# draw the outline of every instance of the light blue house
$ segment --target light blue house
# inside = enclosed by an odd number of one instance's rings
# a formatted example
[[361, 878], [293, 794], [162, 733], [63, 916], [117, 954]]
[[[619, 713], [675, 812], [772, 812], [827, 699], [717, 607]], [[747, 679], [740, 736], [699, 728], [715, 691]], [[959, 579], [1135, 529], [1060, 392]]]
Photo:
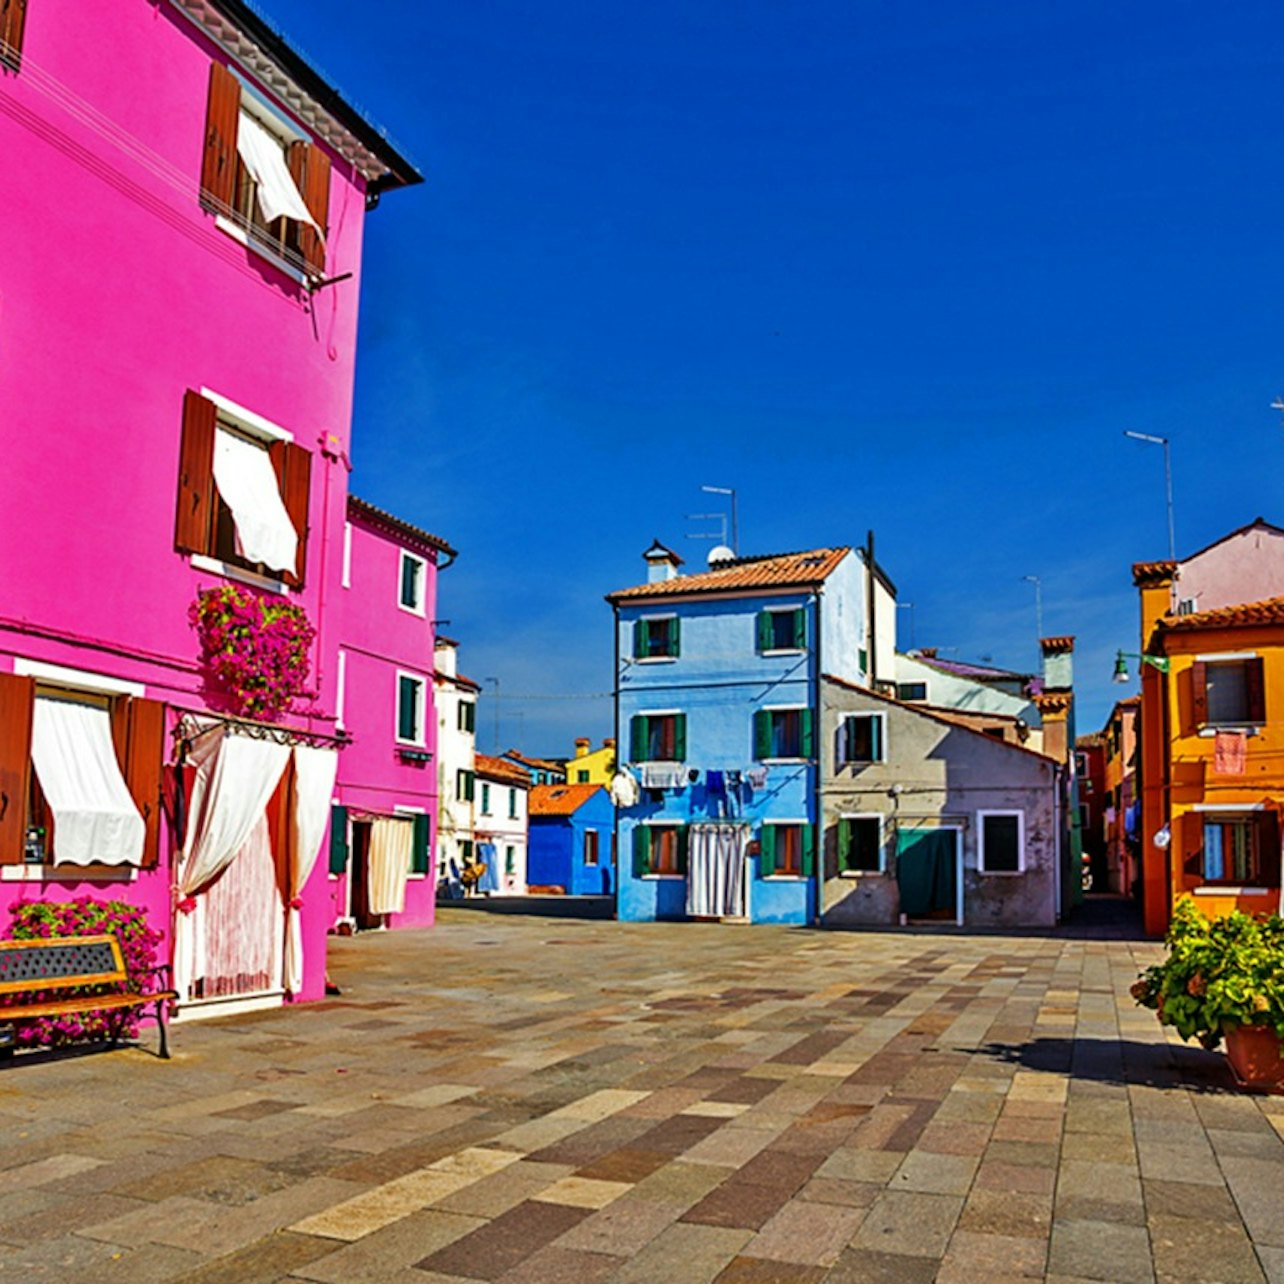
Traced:
[[612, 593], [617, 647], [616, 722], [622, 765], [638, 785], [638, 802], [617, 808], [619, 868], [618, 917], [627, 920], [726, 918], [769, 923], [810, 924], [819, 916], [817, 863], [819, 690], [822, 671], [862, 684], [872, 681], [881, 656], [890, 679], [895, 627], [895, 589], [881, 572], [868, 575], [864, 552], [842, 547], [755, 558], [714, 557], [707, 571], [682, 576], [679, 557], [657, 542], [646, 553], [648, 583]]

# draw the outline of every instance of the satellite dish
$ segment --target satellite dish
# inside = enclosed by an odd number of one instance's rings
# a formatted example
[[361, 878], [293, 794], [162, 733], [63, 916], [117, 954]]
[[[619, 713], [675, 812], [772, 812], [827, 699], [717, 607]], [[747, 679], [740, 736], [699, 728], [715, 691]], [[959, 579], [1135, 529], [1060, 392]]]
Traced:
[[711, 568], [737, 560], [735, 551], [725, 544], [719, 544], [712, 549], [708, 555], [708, 564]]

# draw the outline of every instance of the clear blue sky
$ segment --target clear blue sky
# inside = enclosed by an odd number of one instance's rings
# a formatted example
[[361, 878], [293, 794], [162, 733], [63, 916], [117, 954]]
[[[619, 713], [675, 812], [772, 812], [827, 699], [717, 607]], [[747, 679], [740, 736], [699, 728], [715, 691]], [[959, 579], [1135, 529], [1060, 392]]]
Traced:
[[[387, 197], [367, 226], [353, 477], [357, 493], [451, 539], [461, 559], [441, 577], [441, 609], [471, 677], [499, 677], [504, 697], [604, 692], [611, 686], [610, 590], [644, 578], [640, 553], [656, 536], [698, 561], [707, 551], [685, 514], [709, 510], [702, 482], [739, 488], [742, 553], [859, 543], [873, 526], [881, 559], [913, 611], [914, 642], [1023, 669], [1036, 661], [1032, 574], [1043, 577], [1044, 633], [1075, 633], [1080, 732], [1097, 728], [1122, 689], [1108, 682], [1114, 649], [1138, 645], [1131, 562], [1167, 555], [1161, 450], [1124, 440], [1127, 427], [1172, 437], [1178, 554], [1190, 552], [1258, 515], [1284, 522], [1284, 429], [1269, 404], [1284, 388], [1284, 25], [1277, 2], [894, 3], [871, 0], [652, 0], [647, 3], [375, 0], [263, 0], [271, 17], [418, 160], [427, 184]], [[610, 734], [609, 700], [504, 699], [500, 738], [538, 753], [569, 752], [575, 734]], [[482, 748], [492, 747], [493, 707], [478, 722]]]

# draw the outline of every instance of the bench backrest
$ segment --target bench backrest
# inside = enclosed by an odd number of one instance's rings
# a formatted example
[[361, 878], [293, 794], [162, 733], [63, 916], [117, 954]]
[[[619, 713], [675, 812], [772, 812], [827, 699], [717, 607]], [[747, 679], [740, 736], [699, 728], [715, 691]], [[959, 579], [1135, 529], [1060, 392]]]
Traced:
[[127, 975], [119, 942], [113, 934], [82, 937], [0, 941], [0, 994], [114, 983], [126, 980]]

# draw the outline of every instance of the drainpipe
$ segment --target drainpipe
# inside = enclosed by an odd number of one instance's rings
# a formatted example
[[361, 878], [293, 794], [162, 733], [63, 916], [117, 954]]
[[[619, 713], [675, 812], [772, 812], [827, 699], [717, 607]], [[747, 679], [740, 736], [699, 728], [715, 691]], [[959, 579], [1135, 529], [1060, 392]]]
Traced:
[[1068, 836], [1062, 829], [1062, 791], [1064, 787], [1064, 765], [1054, 763], [1052, 767], [1053, 777], [1053, 831], [1056, 836], [1058, 852], [1054, 882], [1054, 916], [1057, 923], [1062, 922], [1063, 884], [1065, 877], [1065, 867], [1071, 853], [1066, 850], [1069, 845]]
[[815, 702], [815, 713], [813, 719], [814, 781], [814, 809], [816, 829], [814, 878], [815, 882], [815, 900], [811, 920], [811, 926], [820, 926], [823, 901], [824, 835], [822, 804], [822, 781], [821, 772], [823, 735], [822, 642], [822, 609], [823, 589], [814, 592], [815, 636], [813, 651]]

